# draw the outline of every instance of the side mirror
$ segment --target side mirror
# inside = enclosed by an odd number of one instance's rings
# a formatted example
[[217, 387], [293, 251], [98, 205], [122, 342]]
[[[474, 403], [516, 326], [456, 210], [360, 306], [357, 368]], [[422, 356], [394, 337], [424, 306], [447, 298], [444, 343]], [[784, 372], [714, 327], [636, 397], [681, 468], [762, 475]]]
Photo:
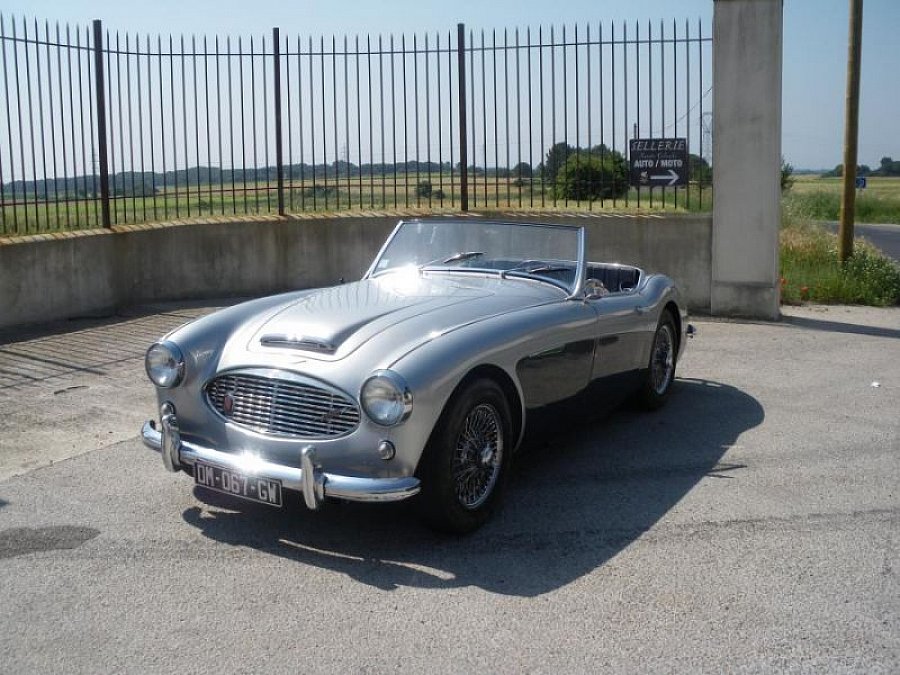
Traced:
[[585, 301], [594, 300], [604, 297], [610, 293], [601, 281], [593, 278], [586, 280], [584, 287], [584, 297]]

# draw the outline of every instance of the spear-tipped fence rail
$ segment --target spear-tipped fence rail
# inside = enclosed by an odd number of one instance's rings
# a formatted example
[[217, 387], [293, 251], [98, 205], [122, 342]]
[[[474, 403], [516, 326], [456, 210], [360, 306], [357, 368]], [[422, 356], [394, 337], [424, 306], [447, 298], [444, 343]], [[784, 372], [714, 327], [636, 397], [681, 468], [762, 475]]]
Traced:
[[[709, 202], [711, 40], [700, 21], [582, 24], [573, 27], [476, 31], [459, 24], [456, 31], [394, 36], [298, 36], [274, 29], [270, 35], [244, 37], [139, 35], [106, 31], [99, 20], [85, 27], [0, 16], [0, 186], [0, 234], [14, 235], [216, 215], [427, 209], [438, 211], [541, 208], [591, 209], [707, 209]], [[682, 137], [688, 140], [694, 177], [685, 188], [628, 188], [615, 173], [580, 174], [579, 165], [614, 167], [627, 161], [628, 140], [638, 138]], [[559, 189], [563, 170], [571, 180], [591, 183], [573, 191]]]

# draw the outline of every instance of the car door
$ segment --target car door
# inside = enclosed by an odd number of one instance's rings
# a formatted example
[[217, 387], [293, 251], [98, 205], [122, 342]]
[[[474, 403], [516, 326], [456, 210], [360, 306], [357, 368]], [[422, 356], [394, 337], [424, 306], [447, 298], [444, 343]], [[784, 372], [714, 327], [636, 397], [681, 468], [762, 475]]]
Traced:
[[531, 335], [523, 358], [518, 361], [517, 372], [524, 396], [526, 408], [530, 410], [547, 409], [574, 399], [588, 387], [591, 381], [597, 334], [597, 312], [594, 305], [580, 301], [563, 301], [557, 304], [540, 308], [534, 311], [544, 316], [541, 320], [543, 327]]
[[640, 296], [637, 292], [620, 292], [589, 300], [597, 314], [596, 323], [596, 347], [591, 377], [592, 384], [604, 380], [617, 379], [630, 376], [642, 367], [640, 362], [642, 354], [640, 326], [641, 322], [638, 307]]

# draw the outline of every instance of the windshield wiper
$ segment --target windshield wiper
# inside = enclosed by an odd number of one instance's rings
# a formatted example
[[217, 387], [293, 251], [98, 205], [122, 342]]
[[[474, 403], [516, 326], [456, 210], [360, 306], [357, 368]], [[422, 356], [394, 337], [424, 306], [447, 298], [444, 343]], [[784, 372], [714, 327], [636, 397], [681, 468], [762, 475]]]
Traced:
[[484, 251], [469, 251], [467, 252], [458, 252], [447, 258], [442, 261], [443, 264], [447, 264], [453, 262], [462, 261], [484, 256]]
[[525, 262], [502, 272], [501, 277], [505, 278], [507, 275], [516, 273], [528, 275], [539, 274], [543, 274], [555, 272], [569, 271], [573, 269], [571, 265], [556, 265], [545, 263], [541, 263], [537, 264], [533, 267], [527, 267], [528, 264], [534, 264], [529, 262]]
[[536, 274], [556, 272], [565, 271], [571, 271], [573, 267], [569, 266], [558, 266], [546, 265], [525, 270], [526, 273], [531, 274]]
[[458, 252], [444, 259], [440, 258], [431, 261], [420, 266], [419, 269], [422, 269], [428, 267], [437, 263], [446, 264], [468, 260], [483, 256], [486, 252], [482, 251], [468, 251], [466, 252]]

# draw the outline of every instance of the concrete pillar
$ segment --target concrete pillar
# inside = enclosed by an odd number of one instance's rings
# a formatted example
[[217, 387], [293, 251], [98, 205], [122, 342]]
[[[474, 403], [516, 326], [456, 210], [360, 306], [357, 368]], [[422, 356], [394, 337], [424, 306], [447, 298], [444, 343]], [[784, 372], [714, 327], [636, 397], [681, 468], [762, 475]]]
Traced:
[[713, 170], [714, 174], [714, 199], [712, 245], [711, 313], [715, 315], [735, 315], [768, 319], [778, 319], [780, 298], [778, 241], [781, 218], [780, 187], [782, 80], [782, 0], [714, 0], [713, 80], [714, 90]]

